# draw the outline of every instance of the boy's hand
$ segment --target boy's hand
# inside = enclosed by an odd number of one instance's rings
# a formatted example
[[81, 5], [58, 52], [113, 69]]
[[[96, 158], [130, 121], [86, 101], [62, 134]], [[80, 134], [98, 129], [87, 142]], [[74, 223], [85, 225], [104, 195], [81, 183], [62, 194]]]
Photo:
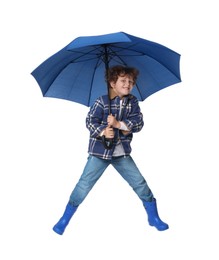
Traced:
[[110, 139], [114, 138], [114, 131], [112, 127], [108, 126], [105, 128], [103, 135], [104, 134], [106, 138], [110, 138]]
[[108, 125], [109, 126], [113, 127], [114, 128], [120, 128], [120, 122], [116, 120], [116, 118], [111, 114], [110, 114], [107, 119]]
[[127, 135], [131, 132], [129, 131], [122, 130], [123, 135]]

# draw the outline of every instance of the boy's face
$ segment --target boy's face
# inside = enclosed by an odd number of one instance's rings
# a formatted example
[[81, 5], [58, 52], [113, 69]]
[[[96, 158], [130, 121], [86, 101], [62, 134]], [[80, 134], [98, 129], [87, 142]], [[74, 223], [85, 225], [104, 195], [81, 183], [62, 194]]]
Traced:
[[119, 76], [116, 82], [110, 82], [110, 84], [115, 93], [121, 98], [130, 93], [133, 88], [134, 84], [133, 78], [129, 75], [125, 75], [123, 76]]

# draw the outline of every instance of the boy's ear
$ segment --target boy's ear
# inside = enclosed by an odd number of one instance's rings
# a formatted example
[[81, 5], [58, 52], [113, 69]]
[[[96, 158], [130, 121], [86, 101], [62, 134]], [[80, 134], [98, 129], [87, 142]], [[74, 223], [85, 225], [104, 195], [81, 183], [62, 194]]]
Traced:
[[114, 88], [115, 84], [116, 83], [112, 81], [110, 82], [109, 83], [110, 87], [113, 88]]

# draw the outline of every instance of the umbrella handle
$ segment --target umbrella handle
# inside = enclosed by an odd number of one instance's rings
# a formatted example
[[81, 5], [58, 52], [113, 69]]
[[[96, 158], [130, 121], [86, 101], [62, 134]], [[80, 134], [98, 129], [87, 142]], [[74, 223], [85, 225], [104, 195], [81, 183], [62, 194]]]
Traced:
[[110, 150], [113, 146], [113, 139], [111, 138], [106, 138], [104, 134], [102, 137], [102, 142], [105, 148], [106, 149]]

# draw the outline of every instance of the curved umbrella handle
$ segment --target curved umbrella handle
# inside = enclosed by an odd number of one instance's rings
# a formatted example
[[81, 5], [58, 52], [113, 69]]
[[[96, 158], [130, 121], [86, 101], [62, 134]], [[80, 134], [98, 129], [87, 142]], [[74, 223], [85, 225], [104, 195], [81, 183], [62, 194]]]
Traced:
[[106, 138], [104, 134], [102, 137], [102, 142], [105, 148], [106, 149], [110, 150], [113, 146], [113, 138]]

